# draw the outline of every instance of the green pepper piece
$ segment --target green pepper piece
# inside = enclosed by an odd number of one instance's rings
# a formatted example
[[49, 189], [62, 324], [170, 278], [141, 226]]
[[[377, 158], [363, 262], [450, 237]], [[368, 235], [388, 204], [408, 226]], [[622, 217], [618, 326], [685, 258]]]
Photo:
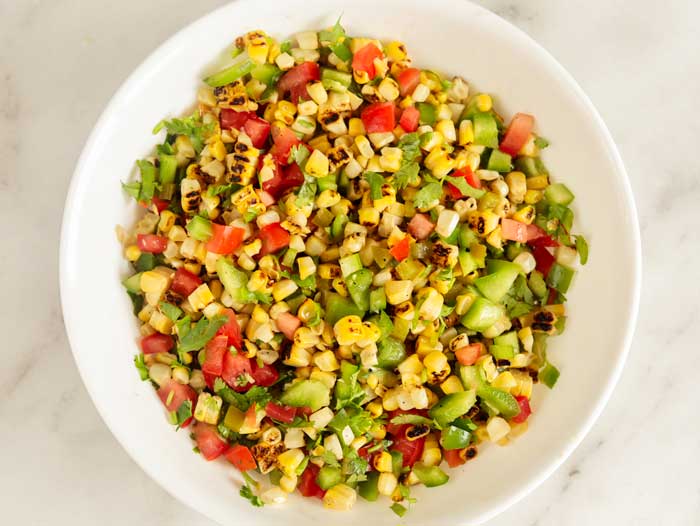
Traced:
[[419, 111], [419, 121], [421, 125], [428, 125], [432, 126], [436, 122], [437, 116], [437, 108], [433, 105], [425, 102], [421, 102], [417, 104], [417, 108]]
[[151, 270], [158, 264], [158, 260], [155, 254], [149, 253], [142, 253], [134, 264], [135, 269], [139, 272], [143, 272]]
[[373, 277], [372, 272], [368, 269], [360, 269], [350, 275], [346, 278], [346, 284], [350, 296], [357, 306], [363, 313], [368, 311], [370, 307], [370, 289]]
[[255, 66], [251, 71], [251, 77], [263, 83], [268, 86], [272, 86], [275, 85], [282, 72], [277, 66], [270, 64], [261, 64]]
[[377, 500], [379, 495], [378, 488], [378, 483], [379, 473], [375, 471], [370, 471], [372, 472], [367, 473], [367, 480], [360, 482], [358, 488], [358, 492], [361, 497], [368, 501], [373, 502]]
[[281, 395], [280, 400], [282, 404], [294, 407], [308, 407], [315, 411], [330, 404], [330, 387], [317, 380], [303, 380], [293, 384]]
[[411, 327], [411, 322], [402, 318], [395, 318], [393, 322], [394, 328], [391, 336], [400, 341], [403, 342], [407, 337]]
[[575, 273], [573, 269], [562, 265], [558, 263], [554, 263], [547, 277], [547, 284], [564, 295], [568, 290]]
[[386, 309], [386, 296], [384, 287], [370, 290], [369, 305], [369, 311], [373, 313], [378, 313]]
[[520, 274], [524, 274], [523, 268], [519, 265], [510, 261], [499, 259], [489, 259], [486, 263], [487, 274], [491, 274], [497, 272], [506, 270]]
[[378, 343], [377, 366], [383, 369], [395, 369], [399, 364], [405, 360], [406, 356], [406, 352], [404, 344], [400, 341], [392, 337], [384, 338]]
[[539, 381], [545, 384], [549, 389], [553, 388], [557, 381], [560, 375], [559, 370], [554, 366], [551, 363], [547, 362], [544, 368], [539, 372], [538, 377]]
[[508, 346], [512, 348], [514, 352], [519, 352], [519, 340], [516, 331], [509, 331], [511, 332], [504, 333], [494, 338], [494, 344]]
[[498, 148], [498, 130], [495, 118], [489, 113], [478, 112], [474, 114], [473, 119], [474, 139], [474, 143], [493, 148]]
[[476, 401], [476, 392], [472, 390], [448, 394], [441, 399], [428, 411], [431, 418], [435, 419], [440, 426], [444, 427], [451, 422], [467, 413]]
[[403, 453], [399, 451], [389, 451], [392, 458], [392, 471], [397, 478], [401, 473], [403, 465]]
[[143, 272], [139, 272], [122, 281], [122, 285], [126, 288], [126, 290], [132, 293], [139, 294], [141, 293], [140, 281], [142, 273]]
[[276, 486], [279, 486], [281, 478], [282, 478], [283, 474], [279, 469], [275, 469], [269, 473], [270, 483]]
[[468, 431], [452, 425], [451, 425], [442, 430], [441, 435], [441, 446], [446, 450], [463, 449], [469, 445], [471, 438], [471, 433]]
[[246, 59], [227, 68], [204, 79], [205, 83], [212, 87], [220, 87], [229, 84], [250, 73], [255, 68], [255, 64], [251, 59]]
[[174, 183], [177, 170], [177, 161], [175, 155], [161, 154], [159, 156], [159, 174], [160, 182], [162, 185]]
[[285, 252], [280, 264], [289, 268], [293, 268], [295, 259], [297, 255], [298, 251], [292, 248], [288, 248]]
[[330, 174], [330, 175], [323, 177], [317, 179], [319, 193], [325, 190], [337, 190], [337, 179], [335, 174]]
[[462, 317], [461, 322], [464, 326], [471, 330], [478, 331], [482, 331], [491, 326], [500, 319], [503, 314], [502, 307], [484, 298], [479, 297], [475, 299], [467, 313]]
[[494, 359], [499, 360], [512, 360], [515, 354], [513, 347], [506, 345], [502, 345], [494, 344], [489, 347], [489, 352], [493, 355]]
[[422, 463], [418, 463], [413, 466], [413, 472], [420, 481], [427, 487], [434, 487], [442, 485], [448, 482], [449, 476], [437, 466], [427, 466]]
[[140, 170], [141, 184], [138, 200], [146, 203], [150, 202], [154, 195], [157, 176], [157, 171], [155, 166], [150, 162], [143, 160], [136, 161], [136, 163]]
[[519, 265], [510, 263], [511, 266], [502, 268], [502, 269], [474, 280], [474, 284], [481, 293], [487, 298], [495, 303], [500, 302], [509, 291], [522, 269]]
[[320, 469], [315, 481], [322, 490], [327, 490], [336, 485], [342, 482], [343, 478], [341, 470], [339, 467], [325, 466]]
[[392, 334], [394, 327], [390, 317], [383, 311], [378, 315], [373, 316], [367, 320], [373, 323], [379, 328], [381, 333], [380, 340], [384, 340]]
[[567, 186], [561, 183], [555, 183], [547, 187], [544, 192], [544, 196], [547, 201], [557, 204], [567, 206], [574, 200], [574, 194], [569, 190]]
[[341, 72], [337, 70], [328, 68], [321, 68], [321, 81], [324, 87], [331, 90], [344, 92], [349, 88], [352, 82], [352, 74]]
[[491, 386], [484, 384], [477, 391], [480, 398], [489, 405], [496, 410], [506, 418], [511, 418], [519, 414], [520, 408], [516, 400], [510, 393]]
[[325, 319], [332, 327], [340, 319], [349, 315], [355, 315], [362, 317], [363, 313], [351, 299], [345, 298], [335, 293], [329, 293], [327, 297]]
[[460, 267], [462, 271], [462, 275], [466, 276], [471, 273], [478, 268], [478, 263], [469, 251], [465, 250], [461, 250], [458, 256]]
[[538, 298], [542, 299], [546, 297], [548, 293], [547, 287], [542, 273], [536, 270], [530, 273], [528, 280], [528, 285], [531, 290]]
[[213, 231], [211, 221], [200, 216], [195, 216], [187, 223], [186, 228], [190, 236], [200, 241], [207, 241], [211, 238]]
[[512, 169], [512, 165], [511, 163], [512, 159], [510, 155], [503, 152], [497, 149], [493, 149], [491, 153], [488, 160], [487, 169], [499, 172], [510, 172]]
[[331, 237], [335, 242], [342, 238], [345, 226], [349, 220], [346, 215], [336, 215], [331, 225], [331, 229], [330, 233]]
[[514, 165], [515, 169], [523, 173], [528, 177], [533, 177], [539, 175], [539, 172], [534, 158], [522, 156], [518, 157], [514, 160]]
[[329, 46], [333, 53], [342, 61], [346, 62], [350, 60], [353, 56], [351, 51], [348, 45], [344, 43], [333, 44]]

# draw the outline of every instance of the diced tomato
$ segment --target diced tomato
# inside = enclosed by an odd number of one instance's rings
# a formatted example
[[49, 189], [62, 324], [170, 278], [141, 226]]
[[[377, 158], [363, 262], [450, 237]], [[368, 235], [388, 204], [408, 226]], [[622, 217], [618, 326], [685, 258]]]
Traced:
[[271, 128], [270, 123], [258, 117], [254, 113], [254, 116], [248, 119], [244, 124], [243, 129], [250, 138], [252, 143], [255, 148], [261, 148], [265, 146]]
[[207, 251], [219, 254], [231, 254], [241, 245], [245, 233], [244, 229], [232, 226], [221, 225], [216, 223], [212, 223], [212, 236], [206, 244]]
[[242, 333], [234, 311], [229, 308], [221, 310], [221, 314], [228, 317], [228, 322], [218, 329], [217, 335], [226, 335], [228, 338], [228, 346], [234, 346], [237, 350], [242, 350]]
[[214, 376], [218, 376], [222, 374], [224, 356], [229, 347], [227, 335], [221, 334], [211, 339], [205, 346], [205, 360], [202, 366], [203, 373], [208, 373]]
[[516, 113], [505, 132], [503, 139], [499, 147], [501, 151], [514, 157], [526, 143], [534, 125], [534, 117], [528, 114], [520, 113]]
[[464, 464], [467, 460], [460, 455], [462, 450], [458, 449], [454, 449], [452, 450], [447, 450], [443, 451], [444, 460], [445, 459], [449, 466], [449, 467], [454, 468]]
[[187, 297], [198, 287], [202, 284], [202, 280], [194, 274], [183, 268], [179, 268], [175, 273], [173, 279], [170, 289], [179, 295]]
[[554, 304], [556, 300], [558, 294], [557, 290], [551, 287], [549, 287], [549, 292], [547, 302], [548, 305]]
[[211, 374], [203, 371], [203, 375], [205, 380], [206, 385], [212, 390], [214, 390], [214, 385], [215, 381], [218, 376], [218, 375]]
[[199, 450], [205, 459], [209, 461], [214, 460], [227, 451], [229, 447], [227, 442], [222, 439], [218, 434], [216, 427], [210, 424], [199, 422], [194, 426], [193, 434], [196, 444]]
[[257, 464], [251, 451], [248, 447], [240, 444], [236, 444], [229, 449], [225, 454], [225, 458], [235, 467], [241, 471], [246, 471], [257, 468]]
[[[166, 408], [170, 412], [176, 412], [184, 402], [189, 400], [192, 404], [192, 411], [194, 411], [197, 399], [197, 394], [192, 387], [188, 385], [184, 385], [172, 379], [162, 385], [157, 391], [158, 396]], [[186, 427], [191, 423], [192, 419], [191, 417], [181, 424], [180, 427]]]
[[374, 58], [383, 58], [383, 53], [375, 44], [370, 42], [357, 51], [353, 56], [352, 65], [352, 69], [355, 71], [362, 71], [366, 72], [371, 80], [376, 76], [376, 70], [374, 64]]
[[248, 120], [256, 117], [255, 112], [237, 111], [226, 108], [222, 108], [220, 114], [220, 127], [227, 130], [234, 129], [241, 130]]
[[395, 107], [393, 102], [378, 102], [368, 106], [361, 112], [361, 119], [367, 133], [376, 133], [389, 132], [393, 130], [395, 126]]
[[276, 321], [275, 319], [278, 328], [289, 340], [293, 340], [295, 330], [302, 324], [298, 317], [288, 312], [283, 312], [278, 315]]
[[261, 228], [258, 235], [262, 242], [262, 247], [259, 255], [262, 256], [276, 252], [289, 245], [290, 239], [290, 235], [288, 231], [281, 227], [280, 223], [273, 223]]
[[239, 353], [235, 354], [228, 352], [224, 354], [223, 367], [221, 377], [231, 388], [238, 392], [246, 392], [252, 385], [248, 379], [252, 377], [252, 368], [250, 359]]
[[[368, 444], [358, 449], [358, 455], [362, 458], [366, 460], [369, 460], [370, 456], [369, 450], [371, 446], [372, 445]], [[368, 467], [372, 470], [371, 462]]]
[[313, 410], [309, 407], [298, 407], [296, 408], [297, 412], [297, 415], [302, 416], [310, 416], [313, 412]]
[[291, 101], [296, 104], [300, 98], [308, 100], [310, 98], [306, 89], [306, 85], [311, 81], [320, 80], [320, 72], [319, 65], [315, 62], [305, 62], [294, 67], [285, 73], [280, 79], [278, 83], [278, 88], [282, 95], [291, 92]]
[[274, 384], [279, 378], [279, 374], [277, 370], [273, 365], [267, 364], [263, 364], [262, 366], [258, 366], [257, 360], [252, 360], [252, 370], [251, 374], [256, 385], [264, 387], [268, 387]]
[[463, 195], [461, 191], [455, 186], [451, 183], [447, 182], [447, 186], [446, 187], [448, 191], [451, 198], [456, 200], [461, 198]]
[[320, 468], [314, 464], [309, 463], [300, 477], [298, 487], [300, 493], [306, 497], [315, 497], [321, 499], [323, 498], [326, 492], [319, 487], [316, 481]]
[[520, 408], [520, 413], [512, 418], [512, 422], [519, 423], [526, 421], [532, 412], [529, 402], [528, 398], [524, 396], [516, 396], [515, 398]]
[[394, 441], [390, 449], [393, 451], [398, 451], [402, 453], [403, 457], [403, 466], [411, 467], [421, 458], [424, 448], [426, 437], [421, 437], [415, 440], [409, 440], [405, 435], [405, 429], [402, 434], [394, 437]]
[[304, 183], [304, 175], [300, 168], [295, 162], [283, 167], [278, 164], [275, 170], [275, 174], [273, 178], [262, 183], [262, 188], [272, 196], [273, 200], [273, 204], [289, 189], [295, 188]]
[[501, 221], [501, 231], [503, 239], [523, 243], [528, 240], [527, 229], [528, 225], [512, 219], [503, 218]]
[[483, 353], [483, 345], [480, 343], [474, 343], [461, 348], [460, 348], [455, 351], [455, 355], [458, 361], [462, 365], [473, 365], [477, 360]]
[[532, 246], [532, 253], [535, 259], [536, 263], [536, 269], [542, 273], [546, 277], [551, 269], [555, 261], [554, 257], [547, 249], [544, 245], [536, 244]]
[[534, 224], [529, 224], [531, 225], [527, 225], [527, 242], [532, 245], [538, 245], [546, 247], [558, 247], [560, 243], [547, 234], [546, 231]]
[[410, 238], [406, 236], [389, 250], [391, 254], [397, 261], [403, 261], [409, 255], [410, 247]]
[[144, 354], [167, 353], [174, 347], [174, 342], [171, 336], [159, 333], [154, 333], [150, 335], [143, 337], [140, 342], [142, 350]]
[[412, 106], [407, 108], [402, 112], [401, 117], [399, 121], [400, 126], [408, 133], [416, 131], [418, 127], [420, 113], [418, 109]]
[[297, 138], [297, 137], [291, 129], [283, 126], [275, 125], [271, 129], [272, 136], [274, 144], [274, 153], [275, 157], [280, 164], [287, 165], [290, 151], [291, 151], [292, 147], [299, 145], [303, 142]]
[[292, 407], [279, 405], [272, 402], [268, 402], [265, 408], [266, 415], [271, 418], [278, 421], [286, 423], [291, 423], [294, 419], [298, 408]]
[[[450, 176], [457, 177], [463, 177], [467, 182], [470, 186], [476, 188], [481, 188], [481, 182], [479, 178], [472, 172], [471, 168], [467, 166], [467, 167], [460, 169], [454, 171]], [[463, 193], [454, 185], [450, 183], [446, 183], [448, 184], [447, 188], [450, 194], [453, 199], [459, 199], [464, 197]]]
[[433, 230], [435, 226], [425, 214], [416, 213], [409, 223], [408, 226], [408, 230], [411, 235], [418, 240], [422, 240], [427, 239], [430, 234]]
[[138, 202], [141, 206], [148, 209], [150, 204], [155, 206], [159, 214], [164, 210], [168, 208], [170, 201], [168, 200], [161, 199], [158, 197], [154, 196], [149, 203], [142, 201]]
[[405, 96], [411, 94], [420, 82], [420, 70], [416, 68], [407, 68], [400, 72], [396, 77], [400, 90], [400, 95]]
[[168, 237], [160, 236], [153, 234], [137, 234], [137, 245], [141, 252], [160, 254], [166, 250], [168, 242]]

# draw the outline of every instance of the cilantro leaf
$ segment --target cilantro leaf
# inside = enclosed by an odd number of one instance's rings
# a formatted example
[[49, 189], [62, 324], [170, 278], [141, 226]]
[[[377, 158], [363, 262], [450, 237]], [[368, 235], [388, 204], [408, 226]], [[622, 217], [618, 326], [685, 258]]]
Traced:
[[288, 53], [291, 51], [292, 47], [292, 42], [289, 40], [285, 40], [287, 41], [283, 41], [280, 45], [280, 52], [283, 53]]
[[342, 41], [346, 35], [345, 31], [340, 23], [341, 17], [339, 17], [333, 27], [329, 30], [324, 30], [320, 31], [318, 36], [321, 43], [336, 44]]
[[304, 162], [309, 158], [310, 152], [308, 148], [303, 144], [302, 144], [292, 146], [288, 158], [288, 162], [290, 163], [293, 161], [301, 167]]
[[305, 176], [305, 180], [298, 192], [295, 201], [295, 205], [301, 208], [309, 205], [313, 203], [317, 190], [317, 183], [314, 177], [309, 176]]
[[229, 428], [222, 423], [217, 426], [218, 433], [224, 438], [229, 441], [234, 441], [239, 438], [239, 434]]
[[421, 154], [419, 145], [420, 139], [416, 132], [403, 135], [399, 141], [398, 147], [403, 151], [403, 161], [408, 162], [414, 162]]
[[212, 185], [208, 186], [207, 190], [207, 194], [212, 197], [232, 191], [236, 190], [236, 189], [240, 188], [240, 185], [233, 183], [226, 185]]
[[426, 209], [436, 205], [442, 195], [442, 184], [435, 182], [424, 185], [416, 194], [414, 200], [414, 207], [421, 209]]
[[413, 425], [423, 425], [423, 424], [431, 426], [434, 424], [433, 420], [427, 418], [420, 415], [408, 414], [403, 414], [392, 418], [391, 423], [398, 425], [408, 424]]
[[544, 149], [550, 145], [549, 141], [543, 137], [538, 136], [535, 140], [534, 142], [538, 149]]
[[373, 453], [382, 450], [388, 450], [388, 448], [392, 445], [393, 441], [385, 439], [384, 439], [379, 442], [373, 446], [368, 449], [368, 453]]
[[332, 452], [328, 450], [324, 450], [324, 451], [318, 458], [322, 459], [326, 465], [333, 467], [339, 467], [340, 465], [336, 457]]
[[156, 167], [150, 162], [143, 160], [139, 160], [135, 162], [139, 168], [141, 178], [140, 191], [137, 199], [140, 201], [149, 202], [151, 201], [154, 195], [156, 186]]
[[196, 111], [190, 116], [183, 119], [175, 118], [169, 120], [163, 120], [157, 124], [153, 131], [154, 134], [159, 132], [162, 128], [166, 129], [168, 134], [173, 135], [183, 135], [189, 138], [196, 152], [200, 152], [203, 149], [205, 136], [214, 130], [215, 123], [203, 124], [201, 117]]
[[367, 460], [363, 459], [354, 448], [349, 448], [344, 457], [343, 471], [347, 476], [346, 483], [354, 484], [363, 481], [367, 479], [366, 473], [369, 465]]
[[382, 198], [381, 187], [384, 183], [384, 178], [381, 174], [374, 172], [369, 171], [364, 173], [364, 177], [370, 187], [370, 197], [374, 200]]
[[270, 400], [271, 402], [272, 397], [269, 393], [267, 388], [260, 386], [256, 385], [249, 389], [245, 394], [246, 399], [248, 400], [251, 405], [254, 403], [260, 407], [264, 407]]
[[228, 318], [222, 315], [218, 315], [209, 320], [203, 317], [199, 320], [195, 326], [188, 331], [184, 336], [180, 336], [180, 342], [178, 348], [178, 352], [188, 352], [201, 349], [214, 337], [219, 328], [228, 322]]
[[237, 408], [242, 411], [246, 411], [251, 404], [245, 395], [237, 392], [232, 389], [219, 377], [217, 377], [214, 382], [214, 390], [215, 394], [221, 397], [223, 401]]
[[139, 373], [141, 380], [145, 381], [149, 379], [149, 373], [148, 369], [145, 364], [144, 359], [144, 354], [139, 354], [134, 356], [134, 363]]
[[475, 188], [468, 184], [464, 177], [457, 177], [447, 176], [444, 181], [448, 182], [454, 186], [461, 192], [463, 196], [473, 197], [477, 199], [481, 198], [487, 192], [483, 189]]
[[585, 238], [581, 235], [576, 235], [578, 236], [574, 236], [575, 240], [576, 249], [579, 255], [580, 264], [584, 265], [588, 262], [589, 250], [588, 244]]
[[254, 492], [251, 486], [257, 486], [257, 484], [247, 473], [243, 472], [243, 474], [245, 481], [239, 492], [240, 496], [250, 501], [252, 505], [256, 507], [261, 507], [265, 505], [260, 498]]
[[398, 146], [402, 151], [402, 159], [400, 169], [393, 175], [393, 183], [396, 189], [403, 189], [417, 179], [420, 168], [416, 160], [420, 156], [419, 137], [417, 133], [410, 133], [401, 137]]
[[192, 417], [192, 402], [189, 400], [185, 400], [180, 406], [175, 413], [175, 422], [178, 430], [185, 422]]
[[402, 164], [398, 171], [394, 174], [393, 181], [394, 186], [398, 190], [406, 188], [406, 187], [417, 179], [420, 169], [418, 163], [414, 162], [410, 162], [406, 163], [402, 162]]
[[177, 321], [183, 312], [181, 309], [174, 305], [163, 301], [161, 301], [159, 306], [162, 313], [172, 321], [174, 322]]

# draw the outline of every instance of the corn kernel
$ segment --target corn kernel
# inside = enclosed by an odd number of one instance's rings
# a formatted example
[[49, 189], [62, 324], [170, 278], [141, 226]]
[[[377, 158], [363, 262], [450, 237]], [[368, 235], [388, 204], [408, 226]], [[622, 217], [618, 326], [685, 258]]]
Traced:
[[481, 112], [487, 112], [491, 110], [493, 106], [493, 102], [491, 97], [487, 94], [480, 94], [476, 95], [476, 105], [477, 109]]
[[141, 252], [137, 245], [129, 245], [125, 250], [125, 255], [127, 259], [128, 260], [132, 262], [138, 260], [141, 255]]
[[464, 388], [460, 379], [454, 375], [450, 375], [445, 381], [440, 384], [442, 391], [446, 394], [450, 394], [458, 392], [464, 391]]

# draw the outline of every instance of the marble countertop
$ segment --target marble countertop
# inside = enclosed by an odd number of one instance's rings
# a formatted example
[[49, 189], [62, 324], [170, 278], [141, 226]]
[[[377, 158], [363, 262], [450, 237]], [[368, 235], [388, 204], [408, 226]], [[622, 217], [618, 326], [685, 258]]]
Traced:
[[[0, 1], [0, 224], [4, 224], [0, 273], [0, 319], [5, 342], [0, 377], [0, 466], [0, 500], [5, 524], [139, 525], [212, 526], [210, 521], [171, 498], [135, 465], [104, 426], [81, 383], [65, 337], [58, 297], [57, 258], [60, 218], [71, 173], [86, 137], [110, 96], [138, 63], [170, 34], [223, 2], [216, 0], [94, 1], [61, 0]], [[700, 338], [700, 291], [692, 268], [700, 254], [698, 202], [700, 198], [700, 158], [695, 154], [700, 133], [700, 63], [698, 59], [700, 4], [690, 0], [624, 2], [620, 1], [562, 2], [555, 0], [506, 1], [482, 0], [483, 5], [518, 25], [553, 53], [578, 80], [606, 120], [626, 162], [639, 209], [644, 248], [644, 281], [639, 325], [626, 369], [603, 415], [574, 454], [537, 490], [488, 525], [695, 525], [700, 523], [700, 421], [692, 407], [700, 392], [694, 361]]]

